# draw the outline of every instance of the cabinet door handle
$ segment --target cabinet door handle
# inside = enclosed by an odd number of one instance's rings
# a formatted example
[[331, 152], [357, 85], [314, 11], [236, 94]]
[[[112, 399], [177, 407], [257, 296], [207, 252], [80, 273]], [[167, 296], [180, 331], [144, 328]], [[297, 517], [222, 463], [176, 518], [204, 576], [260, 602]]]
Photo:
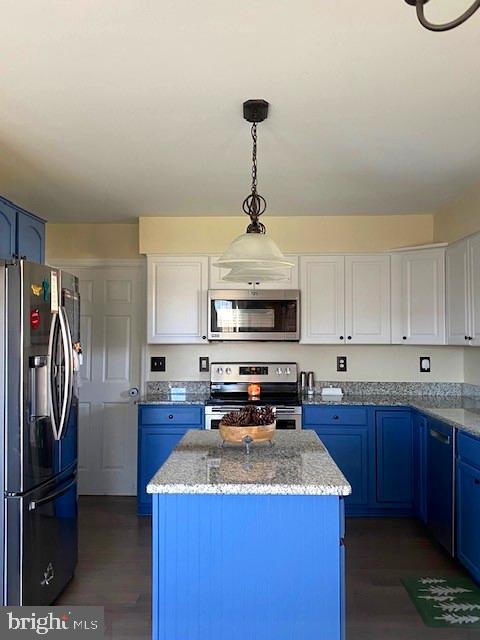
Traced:
[[347, 338], [348, 340], [352, 340], [352, 336], [347, 336]]
[[441, 442], [442, 444], [449, 445], [450, 443], [450, 436], [447, 436], [433, 429], [430, 429], [430, 436]]
[[171, 414], [167, 417], [171, 420], [171, 418], [172, 420], [174, 416]]
[[339, 416], [338, 415], [334, 415], [333, 418], [334, 420], [338, 420], [339, 418]]
[[407, 340], [407, 336], [403, 336], [403, 340]]
[[469, 339], [469, 337], [467, 336], [465, 336], [465, 340], [468, 341]]
[[340, 340], [344, 340], [344, 336], [340, 336], [339, 338]]

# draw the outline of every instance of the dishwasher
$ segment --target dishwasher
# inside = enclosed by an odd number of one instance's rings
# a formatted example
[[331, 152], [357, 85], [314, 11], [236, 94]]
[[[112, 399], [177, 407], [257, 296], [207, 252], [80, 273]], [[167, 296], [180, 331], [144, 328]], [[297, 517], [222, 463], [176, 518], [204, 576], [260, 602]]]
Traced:
[[438, 542], [454, 557], [455, 553], [455, 430], [449, 425], [430, 419], [428, 423], [427, 460], [427, 525]]

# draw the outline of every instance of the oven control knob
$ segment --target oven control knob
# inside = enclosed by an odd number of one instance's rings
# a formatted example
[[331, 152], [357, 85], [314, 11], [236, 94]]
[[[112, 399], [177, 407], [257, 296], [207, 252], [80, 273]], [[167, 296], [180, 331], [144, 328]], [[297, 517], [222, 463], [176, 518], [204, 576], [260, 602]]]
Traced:
[[282, 375], [283, 371], [282, 371], [281, 367], [278, 367], [276, 370], [277, 375]]
[[231, 368], [229, 367], [228, 366], [225, 370], [225, 373], [228, 375], [230, 375], [232, 372]]
[[290, 367], [287, 367], [285, 370], [285, 374], [288, 375], [292, 374], [291, 373], [291, 371]]
[[216, 372], [217, 374], [222, 375], [223, 373], [223, 368], [221, 367], [217, 367]]

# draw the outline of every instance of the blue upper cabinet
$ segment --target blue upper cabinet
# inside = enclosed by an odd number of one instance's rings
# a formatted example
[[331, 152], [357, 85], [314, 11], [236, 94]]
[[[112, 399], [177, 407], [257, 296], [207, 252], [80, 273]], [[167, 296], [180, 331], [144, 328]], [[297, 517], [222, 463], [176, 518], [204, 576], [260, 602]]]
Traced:
[[28, 261], [40, 263], [43, 263], [45, 259], [45, 224], [43, 220], [17, 207], [12, 203], [5, 199], [0, 197], [0, 259], [9, 259], [15, 256], [25, 257]]
[[0, 258], [6, 259], [10, 258], [16, 254], [16, 210], [12, 207], [4, 202], [0, 201]]
[[45, 257], [45, 226], [44, 222], [37, 218], [28, 214], [19, 211], [17, 215], [17, 252], [20, 257], [25, 257], [28, 261], [40, 263], [44, 263]]
[[411, 411], [393, 410], [381, 410], [376, 412], [376, 439], [377, 461], [376, 469], [377, 479], [377, 503], [402, 508], [411, 508], [413, 500], [413, 465], [412, 454], [413, 448]]

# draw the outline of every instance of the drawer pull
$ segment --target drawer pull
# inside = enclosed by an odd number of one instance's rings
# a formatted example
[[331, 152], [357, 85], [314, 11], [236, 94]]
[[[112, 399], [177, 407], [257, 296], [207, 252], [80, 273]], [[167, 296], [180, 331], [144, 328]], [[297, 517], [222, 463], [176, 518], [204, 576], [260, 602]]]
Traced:
[[170, 414], [168, 417], [170, 420], [173, 419], [174, 415], [173, 417], [173, 414]]
[[338, 420], [339, 418], [339, 416], [338, 415], [334, 415], [333, 418], [334, 420]]

